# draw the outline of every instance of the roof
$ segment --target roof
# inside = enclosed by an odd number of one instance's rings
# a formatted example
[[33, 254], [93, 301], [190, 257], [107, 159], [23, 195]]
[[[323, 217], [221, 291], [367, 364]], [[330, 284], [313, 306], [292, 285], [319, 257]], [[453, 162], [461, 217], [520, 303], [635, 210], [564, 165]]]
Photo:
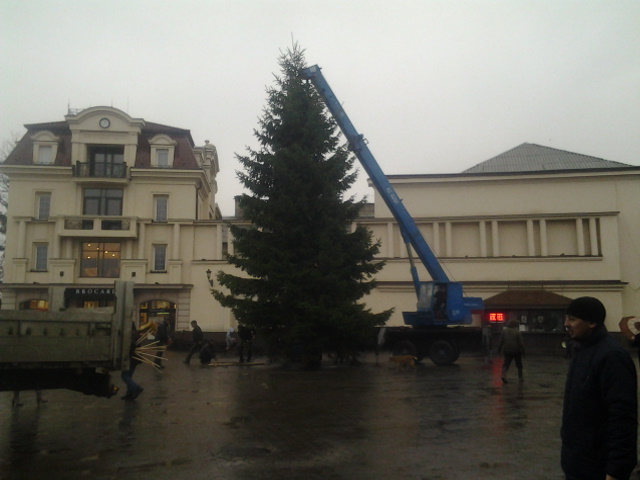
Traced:
[[571, 298], [565, 297], [546, 290], [506, 290], [483, 301], [486, 308], [505, 308], [503, 309], [516, 308], [520, 309], [529, 308], [535, 309], [544, 308], [565, 309], [572, 300]]
[[[151, 148], [148, 141], [158, 134], [165, 134], [176, 142], [173, 164], [174, 169], [197, 169], [201, 168], [193, 153], [194, 143], [189, 130], [146, 121], [140, 129], [134, 167], [139, 168], [146, 168], [151, 166]], [[59, 138], [57, 154], [53, 166], [71, 166], [71, 140], [72, 134], [68, 121], [49, 122], [24, 125], [28, 130], [11, 153], [7, 157], [4, 163], [8, 165], [31, 165], [33, 161], [33, 143], [32, 136], [36, 133], [42, 131], [50, 131]]]
[[612, 169], [632, 167], [631, 165], [575, 153], [535, 144], [524, 143], [516, 147], [466, 170], [461, 173], [493, 173], [554, 171], [590, 169]]

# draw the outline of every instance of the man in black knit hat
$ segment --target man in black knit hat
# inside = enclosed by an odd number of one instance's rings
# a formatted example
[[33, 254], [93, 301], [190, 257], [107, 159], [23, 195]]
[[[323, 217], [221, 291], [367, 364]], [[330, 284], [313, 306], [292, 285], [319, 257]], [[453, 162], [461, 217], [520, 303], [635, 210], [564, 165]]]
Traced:
[[581, 297], [572, 301], [567, 309], [564, 325], [569, 335], [577, 343], [566, 380], [561, 434], [562, 440], [561, 463], [567, 480], [628, 480], [637, 462], [637, 382], [635, 366], [629, 354], [616, 339], [611, 336], [604, 325], [606, 314], [605, 306], [597, 299], [592, 297]]

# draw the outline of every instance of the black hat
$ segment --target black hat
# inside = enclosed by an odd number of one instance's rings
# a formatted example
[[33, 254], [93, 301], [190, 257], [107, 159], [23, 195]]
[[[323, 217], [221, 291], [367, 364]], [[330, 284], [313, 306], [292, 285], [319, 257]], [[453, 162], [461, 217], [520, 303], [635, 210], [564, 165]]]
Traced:
[[567, 308], [566, 314], [583, 320], [592, 323], [603, 324], [606, 316], [606, 310], [603, 304], [597, 299], [593, 297], [580, 297], [572, 301]]

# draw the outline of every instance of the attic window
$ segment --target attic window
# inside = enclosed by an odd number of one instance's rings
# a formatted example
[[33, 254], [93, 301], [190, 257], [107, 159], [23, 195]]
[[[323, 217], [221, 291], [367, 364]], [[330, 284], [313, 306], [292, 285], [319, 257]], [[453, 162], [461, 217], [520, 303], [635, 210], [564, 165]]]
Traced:
[[150, 139], [149, 141], [151, 149], [151, 166], [159, 168], [172, 168], [174, 159], [176, 142], [167, 135], [163, 134], [159, 134]]
[[48, 131], [41, 131], [32, 136], [33, 144], [33, 163], [40, 165], [50, 165], [54, 164], [57, 153], [59, 138]]

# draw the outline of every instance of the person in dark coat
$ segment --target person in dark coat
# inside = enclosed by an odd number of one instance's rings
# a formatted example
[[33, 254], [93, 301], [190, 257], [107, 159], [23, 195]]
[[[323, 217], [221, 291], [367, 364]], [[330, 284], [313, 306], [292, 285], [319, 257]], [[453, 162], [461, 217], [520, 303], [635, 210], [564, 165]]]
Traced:
[[202, 330], [198, 325], [196, 320], [192, 320], [191, 325], [193, 329], [192, 332], [192, 346], [184, 362], [184, 363], [189, 364], [193, 354], [200, 351], [203, 345], [204, 341], [204, 334]]
[[498, 346], [498, 352], [502, 353], [504, 359], [501, 374], [501, 379], [504, 383], [508, 383], [507, 378], [507, 373], [511, 363], [515, 361], [518, 372], [519, 381], [524, 381], [523, 372], [523, 367], [522, 358], [525, 352], [525, 348], [521, 332], [519, 330], [518, 321], [512, 320], [508, 324], [503, 330], [501, 334]]
[[239, 325], [238, 330], [238, 336], [240, 340], [240, 344], [238, 349], [239, 357], [239, 362], [244, 364], [245, 360], [244, 355], [246, 353], [247, 357], [246, 361], [250, 363], [252, 359], [252, 344], [255, 337], [255, 330], [252, 329], [244, 325]]
[[[165, 347], [169, 344], [171, 323], [169, 317], [164, 317], [162, 322], [159, 325], [156, 332], [156, 338], [159, 347]], [[162, 360], [164, 349], [158, 349], [154, 362], [159, 369], [163, 369], [165, 368], [162, 364]]]
[[572, 301], [566, 311], [565, 328], [576, 344], [566, 380], [561, 433], [562, 444], [561, 455], [561, 464], [567, 480], [628, 480], [637, 462], [637, 378], [635, 365], [629, 354], [616, 339], [611, 336], [604, 325], [606, 313], [605, 307], [598, 299], [591, 297], [581, 297]]
[[135, 400], [144, 390], [138, 383], [133, 380], [133, 375], [137, 365], [141, 363], [135, 354], [138, 340], [140, 337], [139, 331], [132, 322], [132, 331], [129, 355], [129, 369], [121, 371], [121, 378], [128, 388], [125, 394], [122, 398], [124, 400]]

